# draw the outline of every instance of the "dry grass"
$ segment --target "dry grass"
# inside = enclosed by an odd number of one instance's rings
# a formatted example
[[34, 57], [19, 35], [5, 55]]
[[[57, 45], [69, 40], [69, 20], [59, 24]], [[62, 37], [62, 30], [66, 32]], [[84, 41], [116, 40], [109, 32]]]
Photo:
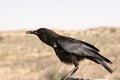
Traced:
[[[11, 31], [9, 32], [0, 32], [0, 80], [57, 80], [62, 76], [68, 72], [74, 67], [69, 65], [69, 66], [62, 63], [59, 60], [55, 54], [52, 48], [51, 48], [47, 46], [39, 40], [36, 36], [32, 35], [29, 35], [25, 34], [25, 31]], [[80, 63], [79, 69], [74, 76], [80, 77], [91, 78], [95, 78], [120, 79], [120, 66], [119, 68], [120, 62], [120, 29], [112, 28], [99, 28], [97, 29], [93, 29], [82, 31], [66, 31], [68, 32], [62, 31], [57, 31], [58, 33], [63, 34], [67, 36], [71, 36], [78, 39], [83, 40], [95, 45], [97, 47], [101, 50], [101, 54], [105, 56], [110, 59], [113, 63], [113, 65], [109, 65], [114, 71], [114, 73], [113, 74], [109, 74], [104, 68], [90, 61], [86, 60]]]

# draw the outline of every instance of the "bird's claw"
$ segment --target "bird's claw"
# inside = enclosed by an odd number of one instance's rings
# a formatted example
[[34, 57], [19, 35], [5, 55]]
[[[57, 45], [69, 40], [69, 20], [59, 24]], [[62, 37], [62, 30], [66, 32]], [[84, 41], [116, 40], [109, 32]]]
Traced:
[[68, 80], [72, 77], [67, 75], [63, 77], [62, 76], [61, 80]]

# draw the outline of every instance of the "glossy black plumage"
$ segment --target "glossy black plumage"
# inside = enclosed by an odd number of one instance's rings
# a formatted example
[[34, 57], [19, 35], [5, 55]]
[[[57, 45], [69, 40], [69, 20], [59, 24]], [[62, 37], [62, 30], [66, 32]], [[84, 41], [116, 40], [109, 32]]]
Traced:
[[66, 78], [72, 75], [77, 71], [79, 63], [80, 60], [87, 59], [94, 61], [96, 63], [100, 64], [111, 73], [113, 72], [106, 64], [105, 62], [109, 63], [113, 63], [108, 59], [99, 54], [100, 50], [98, 49], [94, 46], [90, 44], [83, 41], [68, 37], [60, 35], [51, 30], [44, 28], [40, 28], [40, 29], [32, 31], [28, 31], [27, 33], [32, 34], [34, 34], [38, 36], [41, 41], [42, 41], [53, 48], [54, 49], [56, 54], [60, 60], [61, 61], [67, 64], [74, 64], [75, 66], [75, 67], [71, 72], [67, 74], [64, 78]]

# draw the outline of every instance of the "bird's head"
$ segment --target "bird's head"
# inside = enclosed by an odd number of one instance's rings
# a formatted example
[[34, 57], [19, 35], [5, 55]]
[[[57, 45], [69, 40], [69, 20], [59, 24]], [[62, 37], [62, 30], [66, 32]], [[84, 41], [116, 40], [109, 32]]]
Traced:
[[45, 28], [41, 28], [36, 30], [30, 31], [25, 32], [28, 34], [33, 34], [38, 36], [40, 40], [41, 40], [45, 43], [51, 46], [55, 45], [53, 44], [56, 38], [60, 36], [60, 35], [49, 29]]
[[44, 34], [49, 30], [45, 28], [41, 28], [36, 30], [30, 31], [25, 32], [28, 34], [33, 34], [39, 36]]

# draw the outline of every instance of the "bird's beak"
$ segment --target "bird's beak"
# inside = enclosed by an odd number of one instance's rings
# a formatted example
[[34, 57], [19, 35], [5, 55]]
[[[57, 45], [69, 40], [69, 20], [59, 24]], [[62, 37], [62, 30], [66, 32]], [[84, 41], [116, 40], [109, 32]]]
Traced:
[[36, 34], [36, 31], [28, 31], [25, 33], [30, 34]]

